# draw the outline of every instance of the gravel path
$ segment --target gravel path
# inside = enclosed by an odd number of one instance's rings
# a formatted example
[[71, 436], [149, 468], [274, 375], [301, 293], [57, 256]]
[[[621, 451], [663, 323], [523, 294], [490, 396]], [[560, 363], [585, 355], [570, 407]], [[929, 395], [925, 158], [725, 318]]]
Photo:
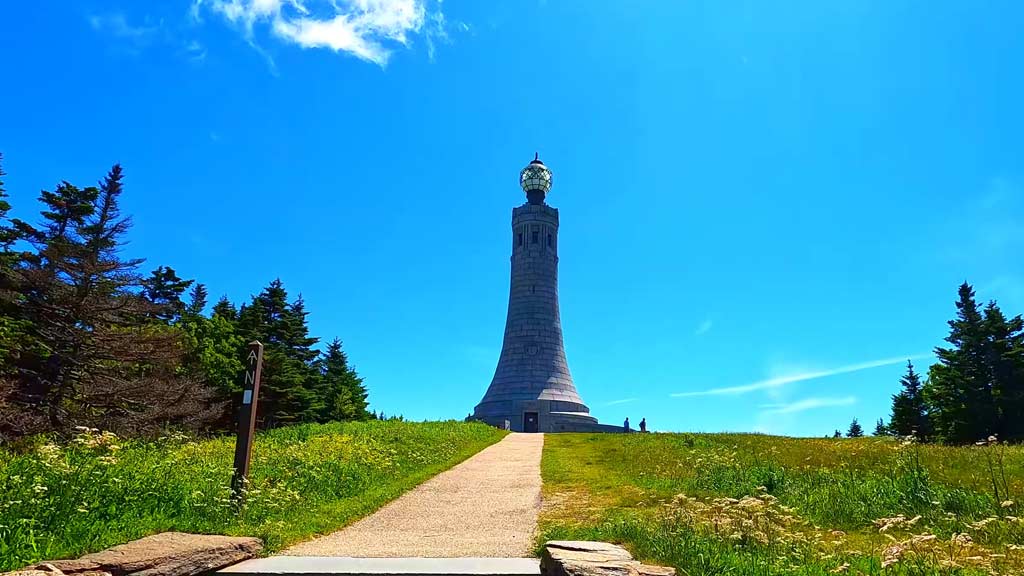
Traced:
[[543, 434], [512, 434], [453, 468], [429, 480], [367, 517], [340, 531], [295, 546], [281, 553], [285, 555], [303, 556], [398, 557], [523, 557], [531, 555], [541, 496], [540, 462], [543, 443]]

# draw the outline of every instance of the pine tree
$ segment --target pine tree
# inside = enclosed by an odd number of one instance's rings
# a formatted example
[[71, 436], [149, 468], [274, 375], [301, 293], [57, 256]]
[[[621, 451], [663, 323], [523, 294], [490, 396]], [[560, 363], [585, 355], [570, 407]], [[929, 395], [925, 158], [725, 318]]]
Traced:
[[[74, 232], [86, 227], [86, 218], [94, 213], [94, 203], [99, 194], [98, 187], [80, 189], [67, 182], [63, 182], [52, 191], [42, 191], [39, 198], [45, 207], [41, 214], [43, 220], [39, 229], [18, 219], [14, 222], [26, 240], [35, 248], [35, 252], [24, 259], [16, 273], [19, 287], [23, 292], [22, 310], [33, 323], [37, 337], [46, 350], [35, 357], [22, 353], [22, 380], [19, 392], [20, 402], [30, 408], [38, 408], [45, 414], [52, 428], [64, 427], [65, 397], [77, 387], [77, 373], [68, 366], [79, 364], [80, 341], [88, 338], [93, 328], [80, 318], [79, 309], [82, 299], [76, 297], [83, 289], [90, 290], [90, 282], [80, 274], [76, 263], [85, 260], [85, 242]], [[62, 318], [75, 318], [75, 323], [62, 323]]]
[[1000, 439], [1015, 441], [1024, 439], [1024, 321], [1020, 315], [1010, 319], [1005, 317], [995, 302], [989, 302], [984, 311], [984, 323], [987, 340], [986, 361], [988, 365], [996, 414], [994, 432]]
[[218, 302], [214, 306], [212, 310], [213, 315], [219, 316], [231, 322], [236, 322], [238, 318], [238, 309], [230, 302], [226, 296], [222, 296]]
[[24, 409], [19, 400], [23, 393], [19, 375], [20, 369], [27, 359], [42, 353], [41, 345], [35, 337], [35, 329], [23, 312], [23, 290], [15, 272], [24, 257], [24, 253], [17, 250], [16, 245], [22, 237], [22, 233], [16, 223], [11, 221], [8, 214], [11, 208], [3, 180], [4, 172], [0, 153], [0, 444], [27, 434], [46, 431], [45, 419]]
[[0, 266], [5, 266], [9, 267], [13, 265], [13, 252], [12, 247], [20, 238], [20, 234], [16, 227], [11, 224], [8, 216], [11, 206], [8, 200], [9, 197], [6, 191], [4, 181], [1, 179], [7, 174], [3, 169], [3, 156], [0, 152]]
[[927, 440], [931, 434], [931, 428], [924, 398], [923, 389], [919, 376], [915, 371], [912, 362], [908, 360], [907, 365], [907, 372], [901, 379], [902, 391], [892, 396], [892, 411], [889, 428], [890, 432], [895, 435], [907, 437], [912, 436], [920, 440]]
[[858, 418], [854, 418], [849, 426], [846, 436], [849, 438], [855, 438], [863, 436], [863, 430], [857, 419]]
[[325, 403], [319, 420], [324, 421], [338, 420], [343, 421], [372, 419], [367, 409], [367, 393], [362, 379], [348, 364], [347, 356], [342, 349], [341, 341], [336, 338], [328, 346], [320, 362], [322, 377], [319, 394]]
[[183, 366], [197, 374], [224, 398], [229, 398], [231, 394], [241, 391], [241, 380], [238, 375], [244, 370], [240, 352], [245, 346], [244, 340], [237, 333], [233, 320], [214, 313], [208, 318], [203, 315], [207, 300], [207, 290], [203, 283], [195, 283], [190, 292], [189, 303], [185, 306], [180, 325], [185, 335], [185, 355]]
[[[222, 428], [230, 427], [233, 412], [231, 402], [232, 396], [241, 392], [241, 374], [244, 369], [241, 352], [245, 347], [245, 341], [238, 335], [234, 320], [214, 313], [209, 318], [203, 315], [207, 300], [207, 289], [202, 283], [195, 283], [191, 289], [188, 304], [184, 306], [181, 318], [177, 325], [183, 335], [183, 348], [182, 369], [207, 386], [211, 388], [216, 399], [214, 409], [217, 413], [216, 424]], [[230, 315], [235, 316], [232, 308]]]
[[876, 423], [876, 427], [873, 433], [874, 436], [887, 436], [891, 434], [889, 428], [885, 423], [883, 418], [879, 418]]
[[287, 293], [278, 278], [272, 282], [239, 311], [237, 324], [240, 333], [246, 341], [257, 340], [264, 344], [264, 359], [258, 415], [261, 426], [270, 427], [290, 423], [315, 421], [322, 408], [322, 401], [316, 394], [319, 384], [320, 375], [314, 364], [317, 353], [312, 347], [318, 339], [309, 337], [304, 306], [300, 297], [295, 303], [288, 304]]
[[[8, 339], [5, 372], [18, 374], [16, 382], [6, 382], [2, 392], [6, 406], [0, 433], [9, 438], [51, 430], [62, 424], [58, 403], [53, 401], [55, 389], [61, 389], [65, 385], [52, 379], [59, 370], [63, 349], [57, 348], [77, 326], [77, 320], [69, 306], [72, 294], [67, 285], [68, 275], [62, 272], [60, 263], [74, 257], [81, 247], [81, 241], [72, 237], [71, 231], [85, 225], [85, 219], [93, 210], [93, 202], [98, 194], [97, 188], [79, 189], [63, 181], [54, 191], [42, 191], [39, 200], [44, 204], [42, 228], [37, 228], [21, 220], [13, 219], [8, 229], [35, 248], [17, 257], [6, 250], [0, 304], [5, 314], [4, 331]], [[61, 330], [55, 324], [63, 318], [75, 319]], [[51, 409], [46, 408], [48, 403], [55, 406]]]
[[208, 295], [205, 285], [201, 283], [195, 283], [191, 289], [189, 303], [185, 306], [184, 314], [191, 316], [201, 316], [206, 307]]
[[142, 294], [153, 306], [152, 318], [167, 324], [177, 323], [185, 309], [185, 305], [180, 296], [193, 284], [193, 280], [183, 280], [179, 278], [173, 268], [161, 266], [152, 272], [150, 276], [142, 280]]
[[21, 292], [16, 284], [14, 273], [21, 256], [13, 247], [22, 236], [18, 229], [11, 222], [7, 214], [11, 208], [2, 178], [5, 174], [2, 164], [3, 157], [0, 152], [0, 376], [16, 372], [16, 362], [21, 348], [32, 347], [31, 335], [32, 331], [28, 323], [22, 316], [20, 308]]
[[99, 187], [80, 189], [64, 181], [54, 192], [42, 192], [40, 199], [45, 206], [41, 228], [16, 222], [36, 251], [21, 263], [15, 273], [23, 293], [22, 307], [46, 353], [22, 361], [19, 401], [29, 409], [43, 410], [55, 431], [78, 425], [137, 430], [169, 423], [191, 423], [208, 416], [206, 389], [178, 374], [181, 350], [180, 334], [167, 327], [139, 324], [138, 318], [151, 312], [151, 306], [133, 290], [141, 282], [137, 270], [141, 260], [121, 259], [119, 252], [131, 220], [120, 215], [121, 167], [115, 164]]
[[975, 300], [975, 293], [971, 286], [965, 282], [960, 286], [957, 306], [957, 318], [948, 322], [951, 331], [945, 340], [951, 344], [951, 348], [937, 348], [935, 352], [940, 361], [930, 368], [928, 382], [925, 388], [925, 399], [930, 408], [930, 421], [936, 436], [946, 443], [971, 443], [984, 438], [995, 432], [995, 424], [997, 417], [990, 372], [987, 362], [988, 350], [986, 328], [982, 314]]
[[841, 430], [836, 429], [832, 437], [835, 438], [842, 438], [842, 433], [839, 431]]
[[241, 351], [245, 346], [245, 340], [237, 334], [234, 324], [225, 318], [215, 314], [209, 318], [191, 314], [184, 316], [180, 326], [185, 336], [183, 366], [197, 375], [217, 392], [221, 398], [228, 399], [235, 393], [240, 393], [242, 380], [240, 375], [244, 369]]

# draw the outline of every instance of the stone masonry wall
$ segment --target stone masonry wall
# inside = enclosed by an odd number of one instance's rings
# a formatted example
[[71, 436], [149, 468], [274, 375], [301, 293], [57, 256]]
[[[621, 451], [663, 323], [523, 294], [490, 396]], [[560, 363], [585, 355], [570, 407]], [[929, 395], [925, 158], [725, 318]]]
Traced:
[[[510, 295], [502, 351], [490, 387], [475, 411], [476, 416], [499, 427], [507, 417], [514, 430], [521, 429], [523, 410], [542, 412], [541, 425], [542, 431], [548, 427], [551, 412], [589, 413], [588, 409], [576, 391], [565, 357], [559, 311], [557, 282], [558, 248], [558, 210], [544, 204], [526, 204], [513, 209]], [[543, 401], [543, 409], [539, 410], [538, 401]]]

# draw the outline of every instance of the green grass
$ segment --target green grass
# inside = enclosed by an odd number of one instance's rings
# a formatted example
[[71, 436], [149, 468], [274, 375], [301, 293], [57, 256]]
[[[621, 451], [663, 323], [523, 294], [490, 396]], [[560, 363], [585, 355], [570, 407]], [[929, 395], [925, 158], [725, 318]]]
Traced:
[[454, 465], [500, 439], [504, 433], [486, 425], [451, 422], [376, 422], [294, 426], [260, 433], [254, 446], [249, 489], [243, 511], [238, 515], [230, 497], [234, 439], [227, 437], [199, 440], [176, 436], [153, 441], [123, 440], [94, 432], [82, 435], [63, 447], [40, 440], [15, 452], [0, 450], [0, 571], [17, 568], [39, 560], [72, 557], [166, 530], [262, 537], [269, 552], [317, 534], [333, 531], [371, 512], [430, 477]]
[[1018, 574], [1024, 572], [1024, 524], [1016, 516], [1024, 511], [1018, 502], [1024, 495], [1024, 447], [989, 446], [960, 448], [903, 444], [893, 439], [797, 439], [748, 434], [670, 434], [596, 435], [547, 435], [542, 466], [545, 506], [541, 516], [541, 539], [597, 539], [627, 544], [643, 560], [673, 565], [686, 575], [831, 574]]

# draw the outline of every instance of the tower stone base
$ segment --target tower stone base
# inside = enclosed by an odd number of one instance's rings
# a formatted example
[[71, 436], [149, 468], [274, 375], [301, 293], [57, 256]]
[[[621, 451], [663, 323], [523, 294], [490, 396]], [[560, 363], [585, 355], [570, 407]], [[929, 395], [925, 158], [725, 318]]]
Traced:
[[[557, 406], [558, 402], [554, 402], [547, 400], [528, 400], [530, 401], [509, 402], [507, 406], [495, 405], [501, 403], [495, 403], [490, 406], [479, 405], [474, 413], [475, 417], [497, 427], [504, 427], [507, 420], [510, 430], [518, 432], [529, 431], [544, 432], [579, 431], [597, 424], [597, 419], [584, 412], [566, 412], [552, 411], [552, 403]], [[536, 429], [530, 429], [530, 418], [535, 418]]]

